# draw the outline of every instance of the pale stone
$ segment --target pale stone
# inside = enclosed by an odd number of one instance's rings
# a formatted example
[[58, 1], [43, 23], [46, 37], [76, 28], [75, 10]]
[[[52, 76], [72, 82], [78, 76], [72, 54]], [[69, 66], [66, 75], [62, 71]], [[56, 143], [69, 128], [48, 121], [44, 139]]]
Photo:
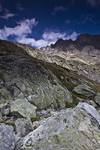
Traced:
[[11, 103], [11, 112], [15, 112], [16, 113], [17, 112], [21, 115], [26, 118], [36, 118], [36, 106], [33, 105], [28, 102], [27, 99], [18, 99], [14, 101]]

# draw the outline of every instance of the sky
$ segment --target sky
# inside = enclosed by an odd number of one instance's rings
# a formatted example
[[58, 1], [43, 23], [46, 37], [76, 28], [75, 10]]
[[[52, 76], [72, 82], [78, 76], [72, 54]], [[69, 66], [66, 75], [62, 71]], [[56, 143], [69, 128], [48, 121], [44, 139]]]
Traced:
[[81, 34], [85, 33], [94, 34], [100, 34], [100, 0], [0, 0], [0, 39], [8, 40], [12, 41], [31, 45], [33, 47], [38, 47], [38, 48], [46, 46], [56, 42], [59, 39], [69, 39], [76, 40], [78, 35]]

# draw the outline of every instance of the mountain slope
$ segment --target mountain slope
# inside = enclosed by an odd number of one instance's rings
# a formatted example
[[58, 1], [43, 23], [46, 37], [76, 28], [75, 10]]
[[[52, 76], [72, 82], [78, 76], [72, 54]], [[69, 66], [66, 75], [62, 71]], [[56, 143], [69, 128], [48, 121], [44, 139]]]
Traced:
[[[80, 148], [77, 144], [77, 142], [81, 143], [82, 139], [87, 139], [88, 143], [84, 143], [89, 147], [87, 148], [91, 150], [91, 146], [89, 144], [89, 140], [94, 129], [94, 124], [97, 130], [92, 137], [94, 139], [96, 139], [97, 143], [90, 142], [92, 146], [92, 149], [96, 149], [100, 146], [99, 141], [99, 121], [100, 117], [98, 112], [100, 108], [100, 81], [99, 58], [99, 49], [96, 49], [96, 53], [92, 48], [95, 58], [88, 47], [88, 45], [80, 51], [80, 50], [75, 48], [73, 52], [67, 47], [69, 51], [65, 51], [54, 48], [49, 47], [41, 49], [34, 49], [25, 45], [0, 40], [0, 136], [5, 142], [1, 141], [0, 144], [1, 150], [6, 150], [5, 147], [9, 150], [23, 150], [21, 149], [30, 150], [38, 150], [47, 149], [47, 146], [49, 150], [58, 149], [63, 149], [72, 148], [69, 142], [67, 146], [63, 142], [63, 140], [67, 141], [69, 136], [72, 141], [75, 139], [70, 136], [73, 130], [73, 137], [77, 134], [76, 143], [73, 142], [73, 146], [79, 150]], [[69, 113], [74, 123], [70, 129], [71, 122], [70, 117], [68, 122], [66, 122], [66, 116], [68, 119]], [[84, 128], [84, 123], [86, 123], [86, 129], [91, 130], [90, 135]], [[81, 150], [86, 150], [86, 146], [81, 145]], [[83, 105], [76, 106], [79, 102], [86, 102], [81, 104]], [[49, 140], [52, 141], [52, 148], [50, 148]], [[85, 116], [86, 122], [81, 119]], [[84, 130], [86, 136], [82, 133], [80, 132]], [[67, 132], [69, 132], [68, 137], [65, 138]], [[55, 122], [59, 116], [58, 122]], [[65, 129], [68, 125], [68, 131]], [[52, 123], [52, 127], [48, 125]], [[60, 125], [61, 123], [61, 130], [59, 129]], [[57, 135], [55, 134], [55, 130], [57, 131]], [[75, 118], [74, 113], [77, 114]], [[10, 136], [8, 138], [8, 131]], [[80, 140], [77, 138], [81, 136]], [[45, 138], [48, 137], [49, 141]], [[50, 139], [53, 138], [54, 142]], [[78, 127], [80, 130], [78, 133]], [[38, 144], [38, 140], [41, 141]], [[75, 122], [76, 117], [78, 118]], [[61, 122], [64, 120], [64, 123]], [[75, 126], [75, 129], [72, 127]], [[47, 127], [45, 130], [45, 126]]]

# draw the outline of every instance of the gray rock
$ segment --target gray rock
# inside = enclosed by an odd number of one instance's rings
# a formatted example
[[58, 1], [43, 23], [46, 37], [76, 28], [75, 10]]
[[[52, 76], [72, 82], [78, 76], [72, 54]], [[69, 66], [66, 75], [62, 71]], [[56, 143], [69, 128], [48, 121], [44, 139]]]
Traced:
[[13, 127], [11, 126], [6, 125], [2, 124], [0, 124], [0, 150], [14, 150], [15, 148], [15, 144], [16, 140], [15, 139], [15, 135], [13, 129]]
[[84, 103], [80, 103], [76, 108], [72, 109], [63, 110], [59, 112], [57, 112], [46, 120], [42, 121], [37, 129], [30, 133], [21, 140], [20, 141], [17, 145], [16, 150], [61, 150], [86, 150], [98, 150], [100, 147], [100, 133], [99, 122], [100, 116], [97, 111], [93, 107], [88, 104]]
[[0, 104], [4, 104], [10, 101], [11, 100], [11, 96], [9, 91], [4, 87], [0, 89]]
[[16, 112], [20, 114], [22, 116], [26, 118], [36, 118], [36, 106], [33, 105], [28, 102], [27, 99], [18, 99], [14, 101], [11, 103], [11, 113], [15, 112], [16, 114]]
[[94, 107], [86, 103], [79, 103], [77, 107], [84, 109], [84, 110], [94, 118], [96, 119], [100, 126], [100, 116], [97, 111]]
[[73, 103], [73, 100], [71, 94], [68, 90], [67, 88], [62, 87], [59, 83], [59, 82], [55, 76], [52, 77], [54, 78], [52, 82], [53, 82], [55, 83], [50, 83], [50, 81], [46, 79], [42, 78], [35, 79], [36, 81], [35, 85], [34, 86], [34, 92], [27, 97], [30, 102], [36, 105], [38, 109], [57, 108], [55, 109], [60, 108], [64, 108], [66, 104], [66, 102], [70, 104], [71, 103]]
[[33, 130], [32, 124], [30, 120], [28, 119], [20, 118], [22, 119], [18, 119], [15, 121], [16, 133], [18, 137], [23, 137]]
[[95, 101], [100, 107], [100, 93], [96, 93], [98, 94], [95, 96]]
[[6, 104], [1, 104], [0, 107], [0, 111], [2, 115], [2, 116], [6, 116], [9, 115], [10, 111], [10, 105], [5, 103]]
[[90, 97], [94, 95], [95, 93], [92, 88], [85, 84], [81, 84], [83, 85], [79, 85], [75, 87], [73, 91], [78, 94], [82, 95], [86, 97]]

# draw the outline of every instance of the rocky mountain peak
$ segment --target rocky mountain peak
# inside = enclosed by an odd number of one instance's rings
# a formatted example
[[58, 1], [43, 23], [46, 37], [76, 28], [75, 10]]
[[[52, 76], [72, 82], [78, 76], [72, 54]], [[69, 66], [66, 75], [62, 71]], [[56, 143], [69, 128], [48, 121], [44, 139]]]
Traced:
[[80, 50], [85, 47], [88, 46], [92, 46], [97, 49], [100, 49], [100, 35], [94, 35], [86, 34], [82, 34], [80, 35], [79, 35], [75, 41], [70, 40], [66, 40], [60, 39], [53, 45], [50, 46], [53, 48], [62, 49], [66, 50], [68, 48], [72, 45], [76, 48]]

